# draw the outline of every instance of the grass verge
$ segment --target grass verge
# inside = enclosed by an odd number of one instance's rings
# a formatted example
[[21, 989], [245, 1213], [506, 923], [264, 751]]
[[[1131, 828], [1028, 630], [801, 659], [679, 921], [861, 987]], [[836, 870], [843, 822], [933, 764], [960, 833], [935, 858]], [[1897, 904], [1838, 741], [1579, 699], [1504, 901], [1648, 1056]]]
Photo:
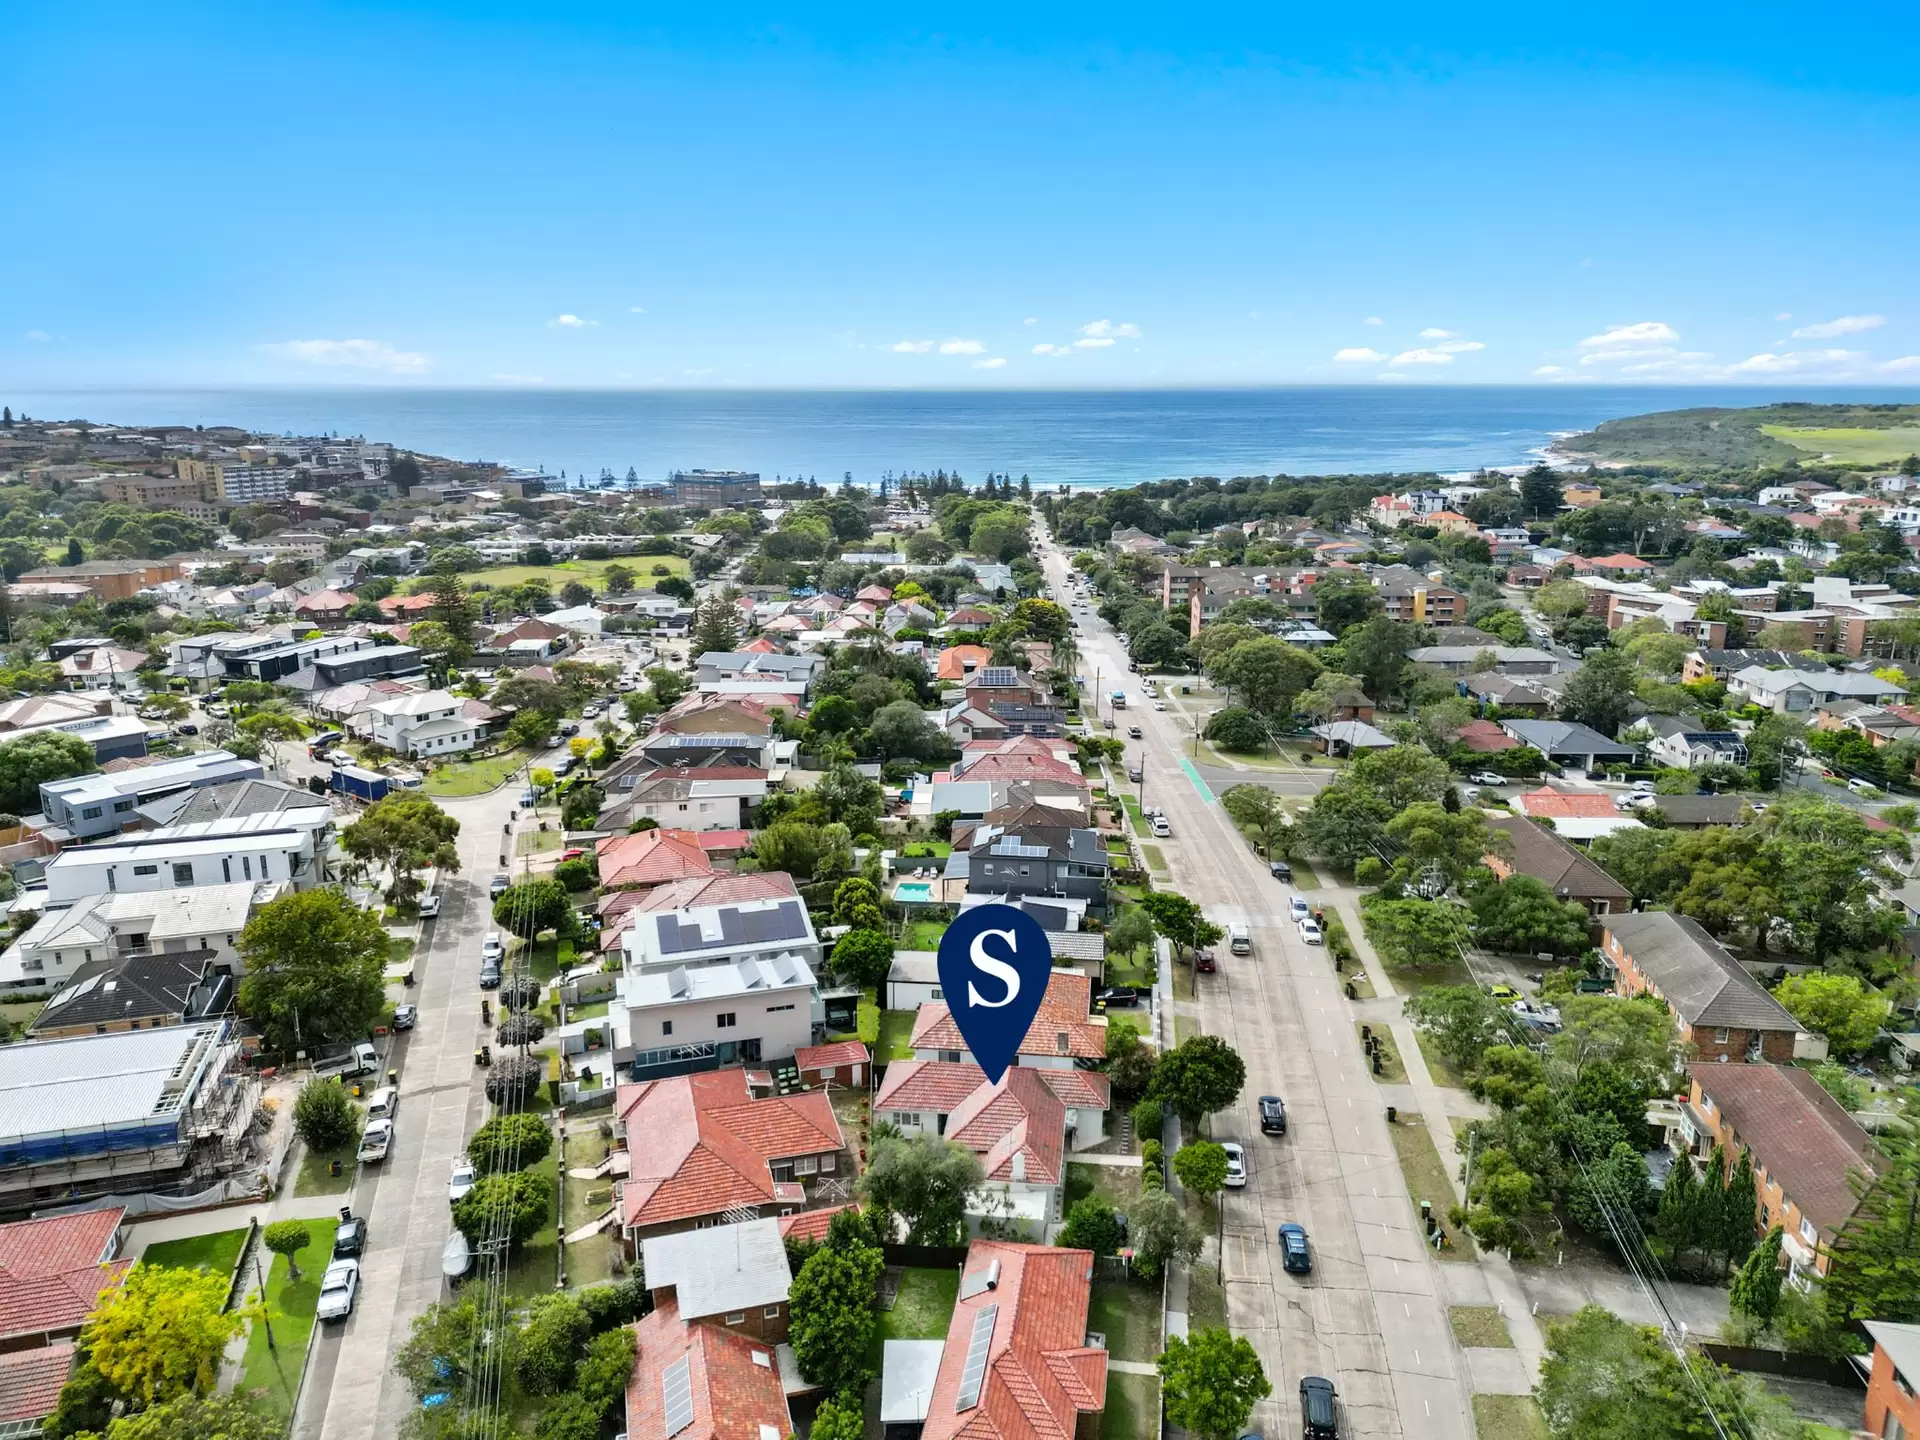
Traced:
[[1549, 1440], [1549, 1433], [1538, 1405], [1529, 1395], [1476, 1394], [1471, 1397], [1476, 1431], [1480, 1440]]
[[[351, 1190], [355, 1177], [356, 1143], [350, 1143], [338, 1149], [330, 1151], [305, 1150], [294, 1180], [293, 1195], [297, 1197], [346, 1193]], [[340, 1161], [341, 1173], [336, 1176], [329, 1173], [332, 1161]]]
[[[296, 1257], [303, 1260], [298, 1280], [293, 1279], [286, 1257], [273, 1255], [266, 1286], [266, 1323], [254, 1320], [247, 1341], [239, 1387], [284, 1424], [290, 1420], [306, 1358], [322, 1279], [333, 1241], [333, 1220], [305, 1220], [311, 1243]], [[270, 1328], [274, 1343], [269, 1347], [267, 1335]]]
[[1453, 1227], [1446, 1217], [1455, 1196], [1447, 1172], [1420, 1115], [1401, 1111], [1389, 1128], [1410, 1193], [1416, 1217], [1422, 1199], [1431, 1202], [1436, 1219], [1449, 1243], [1438, 1252], [1442, 1260], [1471, 1263], [1476, 1259], [1472, 1238]]
[[[556, 1284], [558, 1259], [554, 1217], [549, 1215], [529, 1240], [511, 1254], [502, 1286], [511, 1306], [523, 1305], [539, 1294], [550, 1292]], [[556, 1148], [537, 1164], [527, 1168], [546, 1176], [558, 1188], [558, 1153]]]
[[1161, 1346], [1161, 1288], [1144, 1282], [1103, 1281], [1093, 1284], [1088, 1313], [1087, 1328], [1105, 1335], [1107, 1352], [1113, 1357], [1125, 1361], [1151, 1362], [1158, 1356]]
[[1225, 1327], [1228, 1322], [1225, 1291], [1216, 1266], [1198, 1263], [1189, 1268], [1188, 1316], [1190, 1333], [1205, 1328]]
[[1168, 867], [1161, 847], [1143, 842], [1140, 847], [1143, 858], [1150, 869], [1160, 871], [1166, 871]]
[[426, 794], [447, 797], [464, 797], [487, 793], [507, 782], [526, 761], [526, 752], [514, 751], [509, 754], [439, 765], [423, 780], [423, 788]]
[[[1379, 1044], [1379, 1068], [1372, 1074], [1375, 1082], [1381, 1084], [1400, 1084], [1406, 1081], [1406, 1070], [1391, 1033], [1384, 1027], [1374, 1027], [1373, 1033]], [[1360, 1024], [1356, 1021], [1355, 1028], [1356, 1039], [1360, 1036]]]
[[1503, 1348], [1514, 1348], [1514, 1343], [1504, 1320], [1496, 1306], [1449, 1306], [1449, 1321], [1457, 1342], [1464, 1347]]
[[[220, 1274], [230, 1276], [243, 1248], [248, 1232], [244, 1227], [210, 1234], [154, 1243], [140, 1255], [143, 1263], [180, 1268], [205, 1268]], [[327, 1244], [331, 1245], [331, 1221], [329, 1223]]]
[[1101, 1440], [1153, 1440], [1161, 1433], [1159, 1379], [1155, 1376], [1109, 1372], [1105, 1407], [1101, 1415], [1100, 1428]]
[[1454, 1088], [1465, 1088], [1465, 1080], [1440, 1051], [1432, 1038], [1423, 1031], [1416, 1031], [1416, 1039], [1434, 1082], [1440, 1086]]

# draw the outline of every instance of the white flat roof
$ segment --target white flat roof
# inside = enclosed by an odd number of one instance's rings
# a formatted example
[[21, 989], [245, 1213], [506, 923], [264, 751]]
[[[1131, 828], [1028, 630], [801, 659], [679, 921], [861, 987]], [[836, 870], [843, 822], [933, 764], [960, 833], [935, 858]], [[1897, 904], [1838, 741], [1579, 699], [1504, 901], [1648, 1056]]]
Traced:
[[0, 1142], [35, 1135], [102, 1128], [177, 1115], [192, 1095], [193, 1061], [204, 1058], [226, 1029], [223, 1023], [69, 1037], [0, 1046]]

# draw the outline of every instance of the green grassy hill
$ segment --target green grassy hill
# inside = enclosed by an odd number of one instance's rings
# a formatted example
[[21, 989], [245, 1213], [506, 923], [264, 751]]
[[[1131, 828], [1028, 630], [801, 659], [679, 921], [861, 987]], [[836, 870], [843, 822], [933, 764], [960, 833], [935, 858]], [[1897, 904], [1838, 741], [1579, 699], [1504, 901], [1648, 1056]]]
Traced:
[[1794, 403], [1742, 408], [1701, 408], [1652, 413], [1605, 422], [1591, 431], [1561, 441], [1556, 448], [1566, 454], [1602, 462], [1753, 467], [1829, 457], [1836, 463], [1887, 467], [1920, 450], [1920, 405], [1823, 405]]

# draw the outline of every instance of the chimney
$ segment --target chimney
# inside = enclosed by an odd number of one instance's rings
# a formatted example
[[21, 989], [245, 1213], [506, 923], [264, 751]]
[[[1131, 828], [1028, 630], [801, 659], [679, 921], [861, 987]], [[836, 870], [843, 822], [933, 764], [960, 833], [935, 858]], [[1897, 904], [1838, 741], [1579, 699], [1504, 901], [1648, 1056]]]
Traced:
[[1023, 1182], [1027, 1179], [1025, 1154], [1023, 1150], [1014, 1152], [1011, 1164], [1011, 1179], [1016, 1182]]

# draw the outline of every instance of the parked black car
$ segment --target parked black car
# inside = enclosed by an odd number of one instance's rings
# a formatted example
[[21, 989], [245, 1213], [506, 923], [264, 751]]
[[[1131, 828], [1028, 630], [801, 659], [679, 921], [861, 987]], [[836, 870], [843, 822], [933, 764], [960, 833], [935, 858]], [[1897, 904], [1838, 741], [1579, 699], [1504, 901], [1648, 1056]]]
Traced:
[[1273, 878], [1286, 882], [1292, 882], [1294, 878], [1290, 864], [1285, 861], [1272, 861], [1270, 865], [1270, 873]]
[[336, 1227], [332, 1255], [334, 1259], [358, 1257], [364, 1252], [367, 1236], [367, 1224], [364, 1218], [354, 1215], [349, 1207], [340, 1211], [341, 1218]]
[[1126, 1008], [1138, 1006], [1143, 998], [1143, 992], [1132, 986], [1115, 986], [1098, 991], [1094, 997], [1096, 1004], [1105, 1008]]
[[1264, 1095], [1259, 1098], [1260, 1125], [1263, 1133], [1285, 1135], [1288, 1127], [1286, 1111], [1283, 1100], [1276, 1095]]

